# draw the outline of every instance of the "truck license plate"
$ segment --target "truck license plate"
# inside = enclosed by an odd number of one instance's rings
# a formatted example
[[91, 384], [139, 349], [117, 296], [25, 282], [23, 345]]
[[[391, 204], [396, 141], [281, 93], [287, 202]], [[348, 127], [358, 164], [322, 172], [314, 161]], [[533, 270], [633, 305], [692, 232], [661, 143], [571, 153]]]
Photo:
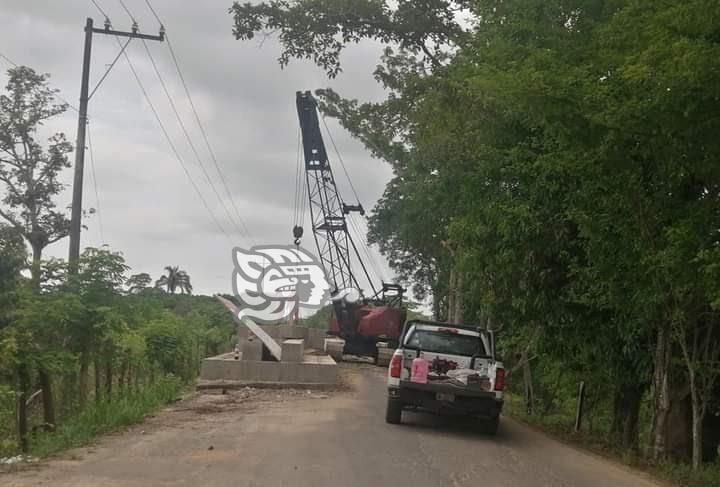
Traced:
[[452, 402], [454, 401], [455, 397], [453, 394], [443, 393], [437, 393], [435, 398], [439, 401]]

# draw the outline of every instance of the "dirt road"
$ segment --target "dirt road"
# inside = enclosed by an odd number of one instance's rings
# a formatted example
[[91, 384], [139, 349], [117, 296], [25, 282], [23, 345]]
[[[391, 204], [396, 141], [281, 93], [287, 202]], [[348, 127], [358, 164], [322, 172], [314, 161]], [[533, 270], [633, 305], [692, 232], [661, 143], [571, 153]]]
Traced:
[[655, 483], [622, 467], [557, 442], [505, 418], [497, 438], [487, 437], [473, 430], [472, 424], [407, 413], [402, 426], [391, 426], [384, 423], [384, 378], [380, 369], [355, 366], [344, 371], [352, 390], [326, 393], [302, 391], [288, 392], [248, 390], [225, 396], [198, 396], [178, 404], [125, 433], [106, 437], [93, 448], [74, 451], [35, 469], [11, 474], [0, 474], [0, 485], [11, 487], [45, 485], [55, 487], [223, 486], [242, 487], [369, 487], [390, 486], [437, 487], [443, 486], [534, 487], [658, 487]]

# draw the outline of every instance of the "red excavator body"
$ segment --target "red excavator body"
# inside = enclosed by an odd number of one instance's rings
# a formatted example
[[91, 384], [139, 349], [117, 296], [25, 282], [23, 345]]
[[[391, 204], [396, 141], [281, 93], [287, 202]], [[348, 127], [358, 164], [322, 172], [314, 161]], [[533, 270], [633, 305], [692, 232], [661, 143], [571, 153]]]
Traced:
[[[364, 339], [368, 339], [378, 341], [384, 340], [395, 341], [399, 338], [405, 319], [406, 311], [403, 307], [372, 304], [362, 304], [354, 307], [354, 315], [356, 326], [356, 333]], [[329, 322], [329, 330], [331, 334], [341, 335], [340, 326], [334, 314]]]

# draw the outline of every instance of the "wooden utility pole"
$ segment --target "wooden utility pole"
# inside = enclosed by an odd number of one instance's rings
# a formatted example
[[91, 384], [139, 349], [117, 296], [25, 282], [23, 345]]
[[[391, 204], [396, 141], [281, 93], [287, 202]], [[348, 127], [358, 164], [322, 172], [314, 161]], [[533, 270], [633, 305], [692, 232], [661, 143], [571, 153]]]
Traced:
[[68, 261], [70, 274], [77, 273], [80, 248], [80, 240], [81, 228], [85, 146], [87, 119], [87, 113], [89, 98], [89, 79], [93, 33], [123, 37], [159, 41], [164, 41], [164, 30], [161, 26], [159, 35], [155, 36], [139, 33], [137, 24], [133, 24], [131, 32], [112, 30], [109, 19], [105, 19], [104, 28], [94, 28], [93, 18], [86, 18], [84, 50], [79, 108], [77, 137], [75, 151], [75, 159], [71, 216], [69, 254]]

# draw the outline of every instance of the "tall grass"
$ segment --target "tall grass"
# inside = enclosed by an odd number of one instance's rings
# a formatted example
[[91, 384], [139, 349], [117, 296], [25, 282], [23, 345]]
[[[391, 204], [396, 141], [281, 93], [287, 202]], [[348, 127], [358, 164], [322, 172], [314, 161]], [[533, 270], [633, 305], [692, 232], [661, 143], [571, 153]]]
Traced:
[[69, 448], [78, 447], [89, 444], [97, 435], [118, 430], [143, 420], [147, 414], [176, 399], [182, 387], [182, 381], [171, 374], [158, 379], [154, 384], [148, 384], [139, 391], [133, 392], [123, 391], [114, 395], [109, 399], [90, 404], [78, 414], [68, 418], [52, 433], [41, 432], [34, 435], [31, 442], [33, 455], [43, 457], [54, 454]]

